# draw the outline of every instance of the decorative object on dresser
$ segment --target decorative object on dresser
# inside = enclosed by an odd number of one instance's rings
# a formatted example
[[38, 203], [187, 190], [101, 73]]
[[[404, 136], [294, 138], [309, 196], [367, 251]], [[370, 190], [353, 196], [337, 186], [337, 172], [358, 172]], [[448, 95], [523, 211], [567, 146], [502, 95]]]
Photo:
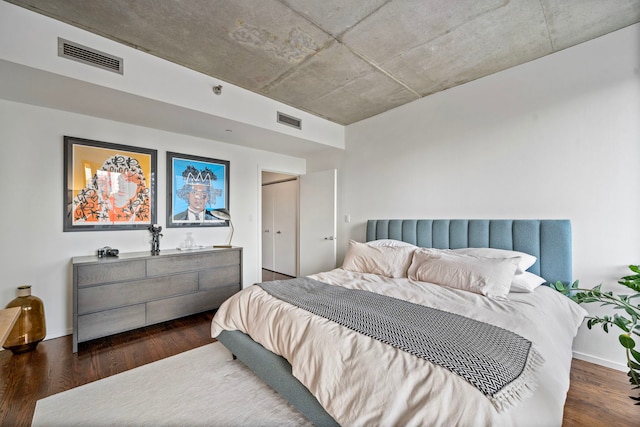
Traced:
[[162, 228], [159, 224], [154, 224], [149, 227], [149, 231], [150, 231], [152, 236], [151, 239], [151, 255], [155, 255], [159, 254], [160, 250], [160, 240]]
[[106, 257], [117, 257], [119, 253], [119, 250], [117, 249], [112, 248], [108, 246], [104, 246], [106, 247], [100, 248], [97, 251], [97, 255], [99, 258]]
[[229, 211], [226, 209], [216, 209], [212, 211], [212, 215], [219, 219], [225, 220], [229, 222], [230, 228], [230, 234], [228, 243], [225, 245], [214, 245], [214, 248], [228, 248], [232, 247], [231, 242], [233, 237], [234, 229]]
[[178, 248], [178, 249], [182, 250], [186, 250], [201, 249], [205, 247], [196, 245], [195, 239], [192, 232], [187, 232], [184, 241], [181, 242]]
[[73, 351], [78, 352], [78, 343], [217, 308], [229, 297], [240, 290], [242, 285], [242, 247], [220, 249], [204, 249], [196, 251], [167, 250], [158, 255], [151, 255], [147, 252], [123, 253], [117, 258], [99, 258], [95, 256], [76, 257], [72, 258], [73, 270]]
[[20, 313], [17, 320], [2, 347], [10, 350], [15, 354], [25, 353], [33, 350], [37, 347], [38, 343], [44, 339], [46, 335], [46, 322], [44, 310], [44, 305], [41, 299], [31, 294], [31, 285], [24, 285], [17, 288], [17, 297], [8, 304], [5, 308], [11, 308], [16, 307], [20, 308]]
[[156, 180], [157, 150], [148, 149], [64, 136], [64, 231], [95, 231], [145, 229], [156, 221]]
[[209, 227], [228, 226], [228, 220], [222, 219], [215, 215], [213, 211], [229, 210], [229, 161], [208, 158], [204, 157], [167, 152], [167, 227]]

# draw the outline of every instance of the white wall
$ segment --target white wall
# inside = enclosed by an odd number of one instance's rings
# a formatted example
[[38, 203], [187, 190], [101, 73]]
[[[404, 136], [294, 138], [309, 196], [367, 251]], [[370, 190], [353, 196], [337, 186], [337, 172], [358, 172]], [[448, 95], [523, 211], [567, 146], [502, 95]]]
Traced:
[[[308, 163], [308, 171], [337, 167], [339, 171], [339, 211], [341, 248], [344, 253], [349, 237], [361, 241], [365, 236], [365, 221], [370, 218], [567, 218], [572, 221], [574, 254], [573, 277], [589, 288], [600, 283], [611, 284], [627, 272], [626, 265], [640, 263], [640, 46], [640, 24], [620, 31], [503, 72], [428, 97], [347, 127], [346, 153], [315, 158]], [[574, 348], [578, 357], [620, 368], [625, 359], [615, 334], [606, 335], [600, 330], [588, 331], [584, 328], [576, 339]], [[345, 214], [351, 214], [351, 224], [344, 223]]]
[[68, 334], [72, 332], [72, 280], [70, 259], [75, 256], [93, 255], [97, 248], [108, 245], [123, 252], [150, 251], [149, 232], [144, 230], [84, 232], [63, 232], [63, 135], [155, 149], [158, 153], [158, 174], [157, 191], [158, 223], [164, 227], [160, 249], [175, 248], [184, 238], [186, 231], [193, 231], [197, 244], [210, 245], [224, 243], [228, 240], [229, 227], [175, 229], [165, 228], [166, 196], [166, 150], [230, 161], [230, 207], [235, 227], [233, 245], [243, 246], [244, 267], [243, 272], [244, 285], [259, 282], [259, 256], [260, 214], [258, 202], [259, 170], [268, 169], [300, 174], [305, 172], [305, 160], [248, 148], [50, 109], [0, 100], [0, 179], [3, 197], [0, 207], [0, 235], [2, 239], [0, 302], [3, 306], [16, 296], [16, 287], [23, 284], [32, 285], [32, 293], [42, 298], [45, 306], [48, 339]]

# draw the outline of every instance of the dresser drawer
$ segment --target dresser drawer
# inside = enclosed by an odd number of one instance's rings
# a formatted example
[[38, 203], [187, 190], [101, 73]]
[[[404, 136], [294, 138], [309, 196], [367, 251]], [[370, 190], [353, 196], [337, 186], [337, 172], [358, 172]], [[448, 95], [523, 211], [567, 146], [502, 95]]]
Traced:
[[180, 272], [193, 271], [240, 264], [240, 256], [239, 251], [227, 251], [229, 252], [209, 253], [192, 253], [188, 255], [176, 256], [154, 259], [147, 260], [147, 275], [152, 276], [168, 274]]
[[212, 269], [199, 272], [199, 289], [203, 290], [206, 289], [210, 289], [223, 286], [235, 285], [239, 288], [240, 287], [241, 273], [239, 264], [234, 266]]
[[77, 323], [78, 321], [77, 329], [78, 341], [85, 341], [145, 326], [146, 319], [145, 304], [139, 304], [131, 306], [89, 314], [78, 316]]
[[198, 273], [194, 272], [135, 281], [115, 283], [106, 285], [89, 287], [78, 290], [78, 314], [84, 314], [153, 300], [197, 291], [198, 287]]
[[82, 265], [77, 267], [76, 279], [78, 287], [88, 286], [96, 284], [127, 280], [132, 280], [145, 278], [146, 272], [146, 268], [145, 261], [141, 260], [133, 261], [111, 262], [91, 265]]
[[212, 290], [195, 293], [162, 300], [152, 301], [147, 303], [147, 322], [150, 324], [160, 322], [169, 319], [173, 319], [208, 310], [212, 307], [218, 307], [228, 298], [239, 291], [238, 286], [228, 286]]

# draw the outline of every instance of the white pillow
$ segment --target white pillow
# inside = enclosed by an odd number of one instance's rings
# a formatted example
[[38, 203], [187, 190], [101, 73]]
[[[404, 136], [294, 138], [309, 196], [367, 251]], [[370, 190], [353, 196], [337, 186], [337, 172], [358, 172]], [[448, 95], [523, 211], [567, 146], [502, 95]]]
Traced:
[[480, 294], [492, 298], [502, 298], [507, 297], [520, 257], [504, 258], [489, 258], [463, 254], [452, 251], [433, 249], [419, 249], [414, 251], [413, 259], [408, 272], [409, 279], [437, 284]]
[[545, 279], [530, 272], [523, 272], [525, 273], [515, 275], [511, 284], [510, 292], [514, 292], [525, 293], [530, 293], [534, 291], [536, 287], [541, 285], [547, 281]]
[[342, 268], [350, 271], [375, 274], [392, 278], [406, 278], [408, 269], [412, 259], [415, 248], [412, 246], [374, 246], [350, 240], [343, 264]]
[[459, 248], [452, 251], [459, 253], [481, 257], [490, 258], [508, 258], [519, 257], [520, 259], [517, 267], [516, 274], [520, 274], [524, 272], [536, 262], [537, 258], [534, 256], [523, 252], [500, 249], [492, 248]]
[[389, 247], [402, 246], [406, 246], [416, 248], [418, 247], [410, 243], [397, 240], [393, 239], [377, 239], [379, 240], [375, 240], [367, 242], [366, 244], [370, 246], [385, 246]]

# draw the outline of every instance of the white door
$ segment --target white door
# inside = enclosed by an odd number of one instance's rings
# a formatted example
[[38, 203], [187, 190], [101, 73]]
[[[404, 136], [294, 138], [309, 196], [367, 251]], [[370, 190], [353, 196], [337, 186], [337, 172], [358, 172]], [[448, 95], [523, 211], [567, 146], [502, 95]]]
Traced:
[[262, 268], [274, 271], [274, 256], [273, 223], [274, 209], [273, 205], [274, 201], [274, 188], [270, 185], [262, 186]]
[[337, 211], [337, 174], [336, 169], [332, 170], [310, 173], [299, 177], [300, 196], [299, 231], [299, 276], [304, 276], [336, 268], [336, 230], [337, 224], [336, 219]]
[[296, 265], [297, 254], [298, 206], [298, 181], [294, 180], [271, 185], [275, 188], [273, 230], [274, 252], [274, 266], [273, 271], [295, 277], [297, 272]]

